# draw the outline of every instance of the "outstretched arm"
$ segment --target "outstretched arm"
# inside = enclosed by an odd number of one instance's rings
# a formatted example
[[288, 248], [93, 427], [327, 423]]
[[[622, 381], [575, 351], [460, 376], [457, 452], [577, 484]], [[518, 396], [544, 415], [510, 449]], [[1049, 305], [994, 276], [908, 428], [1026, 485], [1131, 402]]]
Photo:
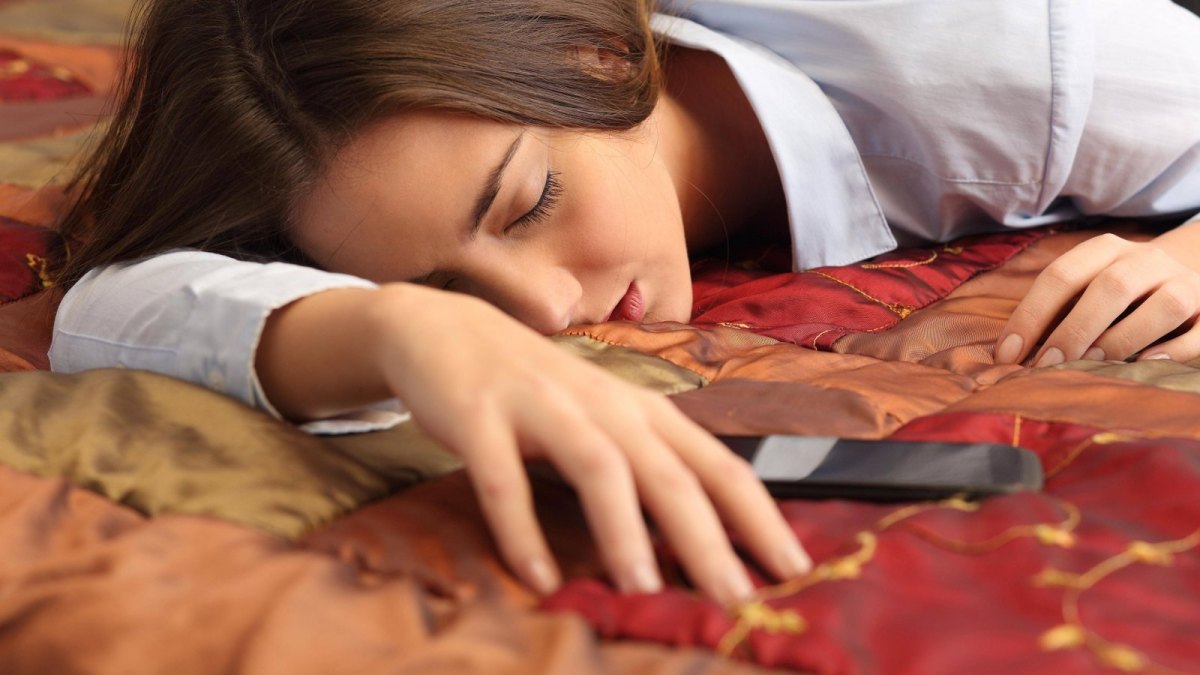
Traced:
[[545, 593], [559, 585], [559, 575], [534, 514], [523, 459], [548, 459], [578, 491], [602, 556], [619, 589], [647, 593], [661, 585], [639, 503], [651, 514], [697, 584], [713, 598], [728, 603], [750, 594], [751, 584], [722, 527], [722, 519], [743, 535], [748, 547], [768, 570], [783, 579], [804, 572], [810, 562], [750, 467], [680, 413], [665, 397], [629, 384], [565, 351], [478, 299], [407, 284], [391, 284], [373, 292], [356, 289], [328, 291], [296, 302], [271, 317], [258, 351], [258, 367], [266, 395], [286, 414], [300, 419], [337, 413], [392, 394], [401, 398], [425, 431], [462, 457], [505, 561], [529, 584]]
[[301, 421], [341, 414], [393, 396], [403, 400], [424, 430], [463, 458], [503, 557], [520, 577], [539, 591], [551, 591], [561, 579], [534, 516], [523, 459], [550, 460], [578, 491], [603, 558], [617, 586], [626, 591], [651, 591], [661, 585], [640, 506], [651, 514], [699, 587], [718, 601], [731, 602], [750, 593], [750, 582], [722, 527], [722, 521], [741, 534], [749, 549], [770, 573], [783, 578], [803, 573], [810, 562], [750, 467], [680, 413], [665, 397], [629, 384], [565, 351], [478, 299], [408, 284], [374, 285], [364, 281], [286, 265], [256, 265], [198, 252], [181, 252], [90, 274], [67, 295], [59, 312], [52, 358], [56, 371], [123, 365], [151, 370], [203, 384]]

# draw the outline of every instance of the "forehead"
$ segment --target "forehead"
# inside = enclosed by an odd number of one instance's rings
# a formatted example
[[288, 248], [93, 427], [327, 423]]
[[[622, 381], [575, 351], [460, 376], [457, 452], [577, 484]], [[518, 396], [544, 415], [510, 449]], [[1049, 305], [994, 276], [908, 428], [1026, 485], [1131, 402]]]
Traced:
[[[338, 151], [314, 185], [296, 204], [294, 239], [304, 252], [325, 267], [382, 280], [392, 276], [403, 278], [431, 263], [422, 253], [434, 249], [439, 240], [467, 232], [474, 202], [489, 173], [521, 131], [521, 127], [449, 112], [423, 111], [389, 117], [369, 126]], [[380, 249], [392, 252], [391, 260], [371, 261], [382, 257]]]

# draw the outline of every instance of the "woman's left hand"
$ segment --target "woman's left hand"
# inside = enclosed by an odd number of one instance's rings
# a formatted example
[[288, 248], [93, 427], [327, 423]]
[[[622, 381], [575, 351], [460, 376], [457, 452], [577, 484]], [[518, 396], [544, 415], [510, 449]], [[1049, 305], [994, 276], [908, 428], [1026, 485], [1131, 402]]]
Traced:
[[[1184, 361], [1200, 356], [1200, 272], [1183, 262], [1200, 230], [1188, 225], [1148, 242], [1134, 242], [1106, 233], [1083, 242], [1054, 261], [1038, 276], [1030, 290], [1013, 312], [996, 346], [995, 359], [998, 364], [1021, 362], [1058, 317], [1062, 317], [1030, 360], [1035, 367], [1050, 366], [1076, 359], [1125, 360], [1136, 354], [1139, 360], [1162, 358]], [[1182, 332], [1159, 344], [1160, 339], [1177, 331]]]

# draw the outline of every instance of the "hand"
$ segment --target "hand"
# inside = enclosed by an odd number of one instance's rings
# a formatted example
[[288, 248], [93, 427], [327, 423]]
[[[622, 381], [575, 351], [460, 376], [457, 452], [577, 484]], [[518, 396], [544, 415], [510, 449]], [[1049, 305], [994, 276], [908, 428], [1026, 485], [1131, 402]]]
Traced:
[[748, 548], [770, 573], [785, 579], [806, 572], [811, 563], [765, 489], [747, 464], [684, 416], [665, 397], [630, 384], [566, 352], [489, 305], [470, 297], [404, 285], [383, 288], [375, 317], [375, 358], [392, 392], [406, 403], [421, 427], [463, 459], [503, 558], [520, 577], [543, 594], [557, 587], [560, 577], [534, 514], [523, 459], [548, 459], [578, 492], [605, 565], [622, 592], [652, 592], [662, 587], [639, 502], [645, 506], [699, 588], [718, 601], [728, 604], [751, 594], [752, 586], [723, 529], [718, 513], [743, 536]]
[[[1022, 360], [1059, 315], [1065, 314], [1030, 361], [1039, 368], [1081, 358], [1123, 360], [1139, 354], [1138, 359], [1167, 358], [1182, 361], [1200, 357], [1200, 329], [1196, 320], [1200, 313], [1200, 273], [1169, 252], [1168, 244], [1195, 238], [1196, 232], [1174, 231], [1149, 242], [1132, 242], [1107, 233], [1079, 244], [1049, 265], [1039, 276], [1011, 316], [996, 346], [996, 363], [1015, 363]], [[1178, 330], [1183, 332], [1161, 343], [1154, 343]]]

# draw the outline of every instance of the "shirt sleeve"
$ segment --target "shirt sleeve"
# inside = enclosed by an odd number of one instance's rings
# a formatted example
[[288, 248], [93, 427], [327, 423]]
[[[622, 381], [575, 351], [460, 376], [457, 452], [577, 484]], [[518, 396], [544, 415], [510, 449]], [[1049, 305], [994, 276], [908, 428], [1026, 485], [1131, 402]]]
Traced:
[[[106, 367], [122, 367], [147, 370], [200, 384], [282, 418], [266, 397], [254, 367], [255, 355], [269, 313], [301, 298], [334, 288], [376, 288], [374, 283], [358, 278], [285, 263], [250, 263], [215, 254], [181, 249], [137, 262], [93, 269], [68, 291], [57, 312], [49, 357], [53, 371], [68, 373]], [[394, 400], [335, 419], [315, 421], [301, 427], [313, 433], [351, 433], [391, 427], [409, 417], [399, 402]]]

